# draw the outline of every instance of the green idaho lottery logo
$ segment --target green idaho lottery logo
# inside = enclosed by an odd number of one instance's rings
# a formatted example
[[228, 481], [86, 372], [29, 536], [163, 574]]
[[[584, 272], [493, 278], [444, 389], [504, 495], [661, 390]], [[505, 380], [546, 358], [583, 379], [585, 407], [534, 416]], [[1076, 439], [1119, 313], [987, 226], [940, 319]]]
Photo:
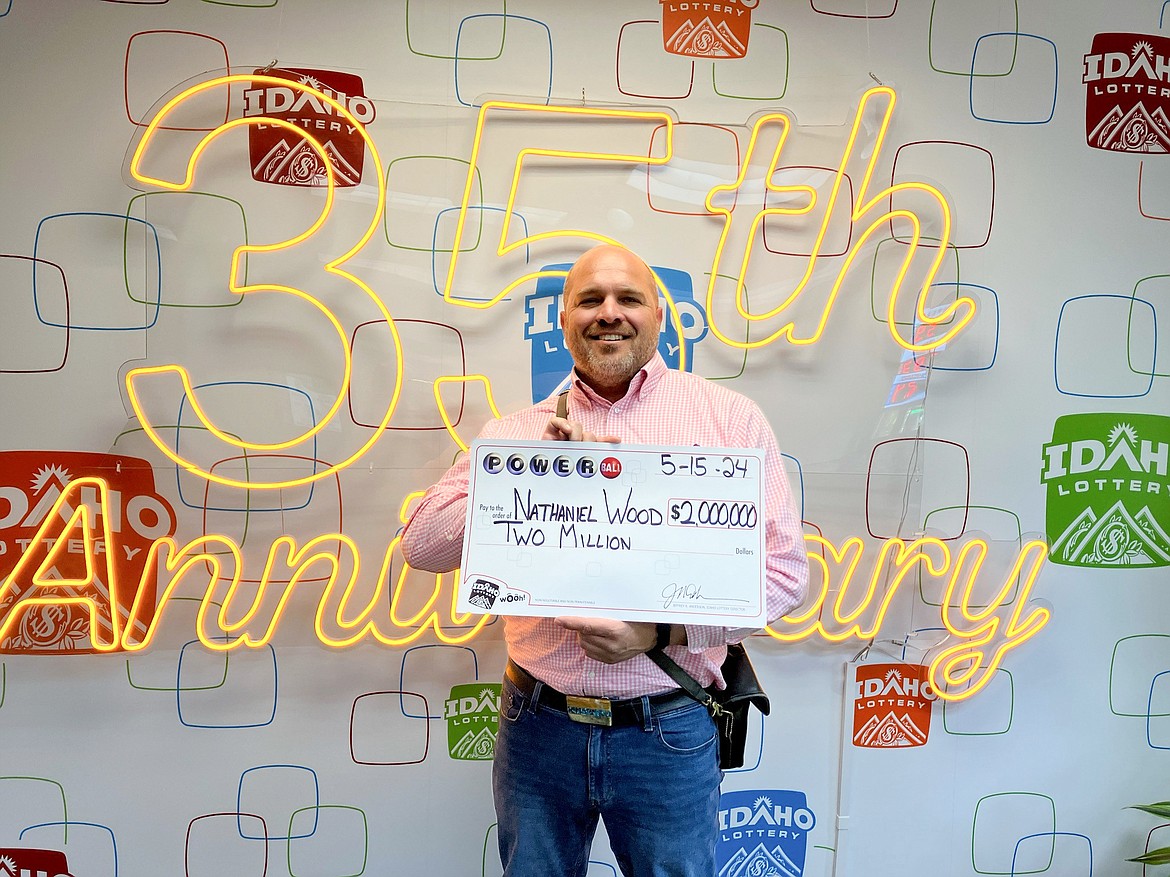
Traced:
[[1091, 413], [1062, 416], [1054, 423], [1052, 441], [1043, 447], [1042, 483], [1046, 486], [1046, 526], [1052, 562], [1083, 567], [1150, 567], [1170, 565], [1170, 417], [1143, 414]]
[[445, 705], [444, 717], [447, 721], [449, 754], [451, 758], [459, 760], [489, 760], [493, 758], [495, 741], [498, 729], [501, 683], [470, 683], [453, 686]]

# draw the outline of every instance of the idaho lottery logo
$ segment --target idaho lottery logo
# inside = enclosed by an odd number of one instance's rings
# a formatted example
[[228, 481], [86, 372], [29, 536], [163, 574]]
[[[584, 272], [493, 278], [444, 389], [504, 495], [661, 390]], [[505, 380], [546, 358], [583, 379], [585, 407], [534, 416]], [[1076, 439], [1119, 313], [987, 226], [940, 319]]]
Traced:
[[723, 793], [720, 797], [719, 835], [716, 845], [716, 864], [718, 877], [788, 877], [802, 874], [804, 870], [809, 832], [816, 824], [815, 814], [808, 808], [805, 792], [785, 790], [746, 790]]
[[494, 755], [494, 747], [498, 730], [501, 683], [470, 683], [453, 686], [445, 705], [444, 717], [448, 727], [448, 747], [450, 758], [458, 760], [491, 760]]
[[920, 665], [898, 664], [857, 665], [854, 704], [853, 744], [862, 748], [895, 748], [923, 746], [928, 740], [933, 702], [938, 698], [927, 681], [927, 667]]
[[1086, 87], [1086, 138], [1089, 146], [1105, 150], [1142, 153], [1170, 153], [1170, 57], [1170, 38], [1130, 33], [1101, 33], [1094, 36], [1091, 52], [1084, 56], [1082, 80]]
[[[300, 89], [268, 84], [255, 86], [244, 91], [244, 117], [265, 116], [283, 120], [304, 129], [321, 144], [332, 168], [336, 186], [353, 187], [361, 182], [366, 143], [352, 122], [328, 103]], [[257, 123], [249, 126], [249, 152], [253, 178], [258, 181], [290, 186], [327, 186], [329, 169], [308, 142], [280, 126]], [[324, 70], [293, 68], [258, 69], [255, 74], [285, 79], [308, 86], [326, 95], [345, 107], [362, 126], [371, 123], [375, 116], [374, 103], [362, 95], [363, 79], [357, 75]]]
[[1170, 417], [1146, 414], [1092, 413], [1062, 416], [1056, 421], [1051, 442], [1043, 446], [1042, 482], [1046, 487], [1046, 527], [1052, 562], [1074, 566], [1111, 568], [1170, 566]]
[[[535, 289], [525, 300], [527, 315], [523, 337], [531, 342], [531, 375], [532, 399], [534, 403], [546, 398], [558, 387], [574, 365], [565, 342], [559, 322], [563, 289], [563, 277], [538, 277]], [[695, 300], [692, 281], [689, 273], [676, 269], [653, 267], [669, 291], [676, 308], [682, 328], [686, 370], [692, 370], [694, 346], [706, 336], [708, 329], [706, 314], [702, 305]], [[660, 299], [664, 312], [664, 321], [660, 331], [658, 350], [669, 368], [677, 369], [680, 361], [680, 340], [664, 299]], [[542, 271], [567, 271], [572, 263], [559, 263], [542, 266]]]
[[680, 55], [709, 58], [741, 58], [746, 55], [751, 28], [751, 14], [760, 0], [725, 0], [719, 2], [688, 2], [684, 0], [660, 0], [662, 7], [663, 42], [666, 52]]
[[[139, 587], [148, 589], [146, 605], [153, 607], [158, 574], [153, 570], [143, 572], [152, 541], [175, 533], [175, 513], [167, 501], [156, 492], [152, 467], [148, 461], [136, 458], [82, 452], [12, 451], [0, 453], [0, 582], [11, 573], [24, 554], [35, 552], [33, 570], [46, 565], [45, 578], [63, 581], [57, 593], [64, 597], [93, 596], [93, 588], [108, 593], [107, 567], [119, 582], [122, 613], [125, 617]], [[57, 603], [28, 605], [0, 645], [0, 653], [83, 653], [92, 651], [88, 611], [79, 605]], [[108, 507], [111, 520], [103, 522], [99, 513], [92, 514], [88, 535], [78, 525], [72, 532], [63, 532], [74, 509], [66, 505], [61, 508], [59, 526], [50, 537], [33, 541], [65, 487], [76, 477], [101, 477], [109, 484]], [[0, 592], [0, 620], [32, 588], [29, 575]], [[92, 510], [100, 508], [96, 489], [82, 488], [80, 501]], [[92, 538], [93, 586], [73, 585], [65, 582], [84, 582], [89, 576], [86, 540]], [[103, 525], [107, 525], [117, 545], [106, 546]], [[107, 615], [101, 619], [109, 635], [110, 621]], [[152, 613], [147, 613], [139, 622], [149, 624]]]

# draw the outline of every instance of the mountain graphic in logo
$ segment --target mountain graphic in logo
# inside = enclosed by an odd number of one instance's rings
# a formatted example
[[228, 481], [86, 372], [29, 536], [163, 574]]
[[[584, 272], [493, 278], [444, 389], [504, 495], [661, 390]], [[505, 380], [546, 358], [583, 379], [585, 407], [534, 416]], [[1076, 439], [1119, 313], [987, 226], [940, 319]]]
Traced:
[[1069, 415], [1059, 418], [1053, 428], [1053, 440], [1044, 446], [1041, 482], [1046, 485], [1046, 530], [1050, 543], [1050, 560], [1059, 564], [1095, 568], [1136, 568], [1170, 566], [1170, 417], [1145, 414], [1104, 413]]
[[451, 758], [459, 760], [491, 760], [494, 756], [494, 748], [496, 740], [496, 734], [487, 728], [476, 731], [469, 731], [451, 745], [449, 750]]
[[872, 717], [854, 735], [853, 741], [855, 745], [862, 747], [876, 748], [908, 746], [921, 746], [927, 742], [927, 734], [919, 728], [908, 714], [903, 713], [900, 717], [889, 711], [883, 718]]
[[675, 0], [659, 0], [662, 7], [662, 28], [664, 49], [671, 54], [712, 59], [738, 59], [746, 56], [751, 29], [751, 15], [760, 0], [726, 0], [722, 3], [698, 3]]
[[778, 844], [769, 850], [761, 843], [749, 852], [744, 848], [739, 849], [736, 853], [718, 872], [718, 877], [798, 877], [802, 873], [801, 868], [787, 856], [782, 848]]
[[1170, 153], [1170, 39], [1161, 36], [1127, 33], [1099, 33], [1094, 36], [1090, 53], [1084, 56], [1082, 81], [1086, 90], [1086, 141], [1090, 147], [1117, 152], [1142, 153]]
[[[256, 164], [252, 170], [255, 179], [267, 182], [287, 185], [324, 187], [328, 185], [328, 168], [319, 155], [308, 143], [302, 140], [292, 144], [282, 137]], [[340, 186], [356, 186], [361, 180], [361, 171], [353, 167], [338, 150], [331, 140], [321, 145], [333, 169], [336, 183]]]
[[707, 17], [698, 22], [687, 21], [665, 41], [665, 49], [674, 54], [702, 57], [715, 57], [740, 58], [746, 54], [747, 47], [736, 38], [727, 23], [722, 22], [717, 25]]
[[1120, 106], [1115, 106], [1088, 135], [1089, 144], [1101, 149], [1132, 152], [1161, 153], [1170, 152], [1170, 121], [1161, 107], [1156, 107], [1152, 114], [1141, 102], [1124, 112]]

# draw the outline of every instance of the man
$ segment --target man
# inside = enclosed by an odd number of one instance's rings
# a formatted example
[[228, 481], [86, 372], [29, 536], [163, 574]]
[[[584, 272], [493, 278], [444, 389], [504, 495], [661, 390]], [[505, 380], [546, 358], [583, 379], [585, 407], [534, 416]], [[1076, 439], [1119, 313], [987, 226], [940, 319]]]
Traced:
[[[727, 643], [742, 640], [751, 630], [697, 625], [660, 625], [603, 619], [506, 617], [505, 632], [509, 658], [504, 684], [493, 774], [500, 851], [506, 877], [586, 874], [590, 846], [599, 815], [604, 821], [616, 859], [625, 875], [713, 875], [720, 778], [714, 723], [704, 707], [687, 695], [644, 654], [658, 644], [703, 686], [722, 682], [719, 672]], [[758, 448], [765, 450], [767, 606], [769, 619], [778, 618], [804, 599], [808, 570], [800, 519], [794, 509], [774, 435], [759, 408], [747, 398], [691, 374], [669, 370], [656, 349], [663, 314], [652, 270], [629, 250], [603, 244], [588, 251], [573, 265], [565, 281], [560, 322], [574, 365], [565, 418], [556, 416], [556, 397], [487, 425], [480, 437]], [[460, 563], [468, 484], [468, 458], [465, 454], [423, 498], [402, 536], [402, 551], [412, 567], [435, 571], [451, 570]], [[565, 695], [610, 698], [614, 723], [608, 728], [569, 719]]]

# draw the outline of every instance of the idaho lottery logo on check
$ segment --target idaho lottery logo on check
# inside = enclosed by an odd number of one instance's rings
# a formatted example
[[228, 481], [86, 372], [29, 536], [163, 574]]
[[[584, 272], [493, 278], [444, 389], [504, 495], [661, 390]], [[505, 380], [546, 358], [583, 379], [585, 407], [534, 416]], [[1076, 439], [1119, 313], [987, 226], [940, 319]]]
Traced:
[[766, 622], [763, 463], [762, 450], [479, 440], [472, 444], [468, 503], [457, 611], [530, 616], [584, 615], [646, 621], [724, 623], [745, 627]]

